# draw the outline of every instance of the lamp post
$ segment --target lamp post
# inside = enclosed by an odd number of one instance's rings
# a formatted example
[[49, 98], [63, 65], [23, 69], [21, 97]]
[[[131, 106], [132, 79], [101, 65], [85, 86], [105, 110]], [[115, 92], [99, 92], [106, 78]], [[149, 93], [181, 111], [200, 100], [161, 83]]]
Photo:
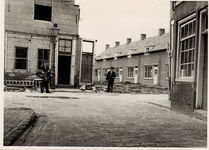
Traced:
[[50, 30], [52, 37], [52, 42], [53, 46], [52, 53], [52, 71], [54, 74], [52, 77], [51, 86], [52, 89], [55, 89], [55, 53], [56, 42], [56, 38], [60, 30], [61, 29], [57, 28], [57, 24], [54, 24], [52, 28]]

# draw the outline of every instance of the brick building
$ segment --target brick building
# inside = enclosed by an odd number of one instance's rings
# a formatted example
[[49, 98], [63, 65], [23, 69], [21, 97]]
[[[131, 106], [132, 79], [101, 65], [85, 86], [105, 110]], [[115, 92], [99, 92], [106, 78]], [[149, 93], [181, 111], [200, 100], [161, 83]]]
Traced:
[[171, 88], [171, 109], [185, 114], [191, 115], [198, 110], [202, 112], [207, 111], [207, 104], [208, 98], [207, 94], [208, 78], [208, 18], [208, 1], [174, 1], [170, 3], [170, 42], [171, 40], [170, 48], [173, 54], [171, 65], [172, 65], [171, 80], [172, 85]]
[[[33, 80], [35, 77], [35, 73], [40, 67], [44, 60], [49, 60], [50, 69], [53, 64], [53, 57], [55, 60], [55, 85], [72, 86], [78, 86], [83, 81], [88, 82], [92, 82], [93, 66], [92, 56], [94, 58], [94, 49], [89, 53], [83, 53], [82, 47], [83, 42], [90, 42], [94, 45], [96, 41], [80, 38], [78, 34], [80, 10], [78, 5], [74, 5], [74, 0], [5, 0], [5, 43], [4, 56], [5, 60], [4, 65], [5, 78], [8, 84], [9, 83], [16, 80]], [[59, 33], [56, 37], [56, 48], [53, 47], [52, 35], [50, 31], [54, 26], [60, 29]], [[88, 68], [89, 76], [82, 75], [83, 71], [87, 69], [83, 66], [89, 64]]]
[[115, 82], [126, 82], [146, 84], [157, 84], [167, 86], [168, 84], [168, 67], [167, 46], [169, 43], [169, 34], [165, 33], [165, 29], [159, 29], [157, 36], [146, 38], [146, 34], [141, 34], [141, 40], [133, 42], [132, 43], [131, 38], [127, 38], [127, 43], [122, 45], [121, 46], [119, 42], [115, 42], [115, 47], [109, 47], [108, 43], [106, 46], [106, 50], [99, 55], [96, 60], [95, 67], [95, 81], [105, 81], [106, 74], [109, 68], [112, 66], [115, 68], [116, 76]]

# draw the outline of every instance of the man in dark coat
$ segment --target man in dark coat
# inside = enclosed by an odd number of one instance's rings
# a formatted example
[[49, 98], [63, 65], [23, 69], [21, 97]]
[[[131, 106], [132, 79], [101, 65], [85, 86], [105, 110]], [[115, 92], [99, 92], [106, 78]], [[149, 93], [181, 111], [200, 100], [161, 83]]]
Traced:
[[113, 89], [114, 79], [116, 76], [115, 71], [114, 73], [114, 69], [115, 68], [111, 67], [109, 72], [107, 74], [106, 79], [108, 83], [107, 93], [108, 92], [113, 92]]
[[41, 69], [43, 74], [44, 74], [43, 84], [41, 84], [41, 93], [45, 92], [44, 91], [44, 87], [45, 87], [46, 93], [51, 93], [48, 88], [48, 83], [50, 74], [49, 65], [48, 61], [46, 60], [45, 59], [44, 64], [39, 68]]

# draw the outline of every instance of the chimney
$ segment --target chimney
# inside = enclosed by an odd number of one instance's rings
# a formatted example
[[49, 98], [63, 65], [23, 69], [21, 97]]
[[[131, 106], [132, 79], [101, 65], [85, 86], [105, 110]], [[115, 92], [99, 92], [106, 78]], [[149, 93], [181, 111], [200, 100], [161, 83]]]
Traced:
[[141, 40], [147, 39], [146, 38], [146, 34], [141, 34]]
[[120, 44], [121, 43], [116, 41], [115, 43], [115, 47], [119, 46]]
[[108, 49], [110, 45], [108, 44], [106, 44], [106, 49]]
[[132, 39], [131, 38], [127, 38], [127, 44], [131, 43]]
[[165, 33], [165, 29], [160, 28], [159, 30], [158, 28], [158, 35], [160, 36], [164, 34]]

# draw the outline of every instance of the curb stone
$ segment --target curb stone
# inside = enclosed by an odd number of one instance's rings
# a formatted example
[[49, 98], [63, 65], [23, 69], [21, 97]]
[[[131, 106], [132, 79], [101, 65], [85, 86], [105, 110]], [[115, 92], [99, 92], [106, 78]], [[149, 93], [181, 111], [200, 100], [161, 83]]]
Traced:
[[37, 118], [37, 116], [34, 111], [32, 112], [23, 120], [14, 128], [13, 128], [8, 134], [4, 135], [4, 146], [11, 146], [19, 137]]
[[168, 106], [166, 106], [152, 102], [145, 102], [149, 104], [150, 104], [161, 107], [167, 109], [171, 110], [172, 109]]

